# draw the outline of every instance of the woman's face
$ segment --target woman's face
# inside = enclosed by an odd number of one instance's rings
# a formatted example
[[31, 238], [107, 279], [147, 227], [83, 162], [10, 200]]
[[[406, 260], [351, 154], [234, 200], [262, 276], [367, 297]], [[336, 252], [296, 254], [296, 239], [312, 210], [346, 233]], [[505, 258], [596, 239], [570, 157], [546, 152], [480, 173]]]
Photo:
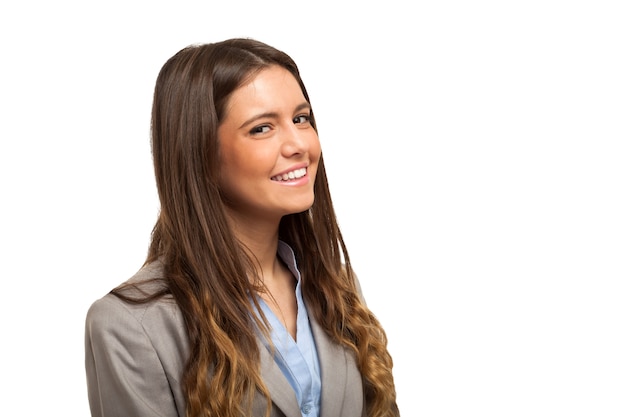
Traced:
[[275, 221], [285, 215], [304, 211], [310, 208], [314, 200], [314, 183], [321, 152], [318, 136], [310, 122], [311, 109], [294, 76], [282, 67], [272, 66], [261, 71], [249, 82], [234, 91], [226, 106], [225, 117], [218, 130], [221, 163], [220, 172], [220, 185], [232, 215], [253, 220], [267, 219]]

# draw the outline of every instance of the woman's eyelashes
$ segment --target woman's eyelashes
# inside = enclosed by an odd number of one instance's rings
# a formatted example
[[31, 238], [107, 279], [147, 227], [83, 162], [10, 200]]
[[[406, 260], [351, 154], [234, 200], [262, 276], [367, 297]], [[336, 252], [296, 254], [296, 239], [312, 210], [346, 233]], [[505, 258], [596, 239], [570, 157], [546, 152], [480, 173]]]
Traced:
[[[272, 126], [269, 124], [262, 124], [253, 127], [249, 132], [252, 135], [260, 135], [268, 133], [272, 130]], [[310, 114], [301, 114], [296, 116], [291, 120], [295, 124], [306, 124], [310, 123], [311, 119]]]
[[310, 114], [302, 114], [297, 116], [293, 119], [293, 123], [295, 124], [299, 124], [306, 123], [310, 122]]
[[270, 126], [266, 124], [262, 125], [261, 125], [253, 127], [250, 131], [250, 134], [255, 135], [262, 134], [266, 133], [270, 131]]

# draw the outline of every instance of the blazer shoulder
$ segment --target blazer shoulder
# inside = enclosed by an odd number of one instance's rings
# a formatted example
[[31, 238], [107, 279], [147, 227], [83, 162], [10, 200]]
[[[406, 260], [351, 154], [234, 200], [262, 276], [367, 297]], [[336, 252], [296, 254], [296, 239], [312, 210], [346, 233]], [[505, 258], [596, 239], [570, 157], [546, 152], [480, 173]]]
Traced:
[[[91, 303], [86, 316], [86, 324], [88, 329], [96, 328], [108, 331], [121, 325], [128, 325], [131, 320], [140, 325], [147, 320], [155, 316], [161, 319], [178, 316], [178, 307], [171, 295], [165, 295], [155, 300], [147, 302], [134, 302], [123, 299], [110, 292]], [[164, 285], [162, 274], [162, 267], [157, 264], [144, 266], [134, 275], [122, 284], [121, 294], [131, 299], [139, 299], [163, 289]]]
[[[184, 415], [184, 399], [179, 382], [182, 374], [187, 353], [183, 321], [179, 310], [172, 297], [167, 295], [148, 302], [134, 302], [125, 300], [109, 292], [92, 303], [87, 312], [85, 327], [85, 364], [90, 404], [93, 416], [134, 415], [171, 416]], [[126, 286], [123, 294], [132, 298], [154, 289], [153, 275], [142, 270], [128, 281], [134, 285]]]
[[[353, 280], [356, 290], [357, 294], [358, 295], [361, 302], [365, 305], [367, 305], [363, 292], [363, 291], [359, 278], [357, 274], [353, 268], [352, 272]], [[344, 264], [344, 273], [348, 273], [347, 272]]]

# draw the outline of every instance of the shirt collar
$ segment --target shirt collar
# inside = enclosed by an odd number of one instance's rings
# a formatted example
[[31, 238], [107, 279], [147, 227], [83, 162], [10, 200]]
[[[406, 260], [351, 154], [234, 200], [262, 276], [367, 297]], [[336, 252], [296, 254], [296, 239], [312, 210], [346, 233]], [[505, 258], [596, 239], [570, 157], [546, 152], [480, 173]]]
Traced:
[[297, 263], [296, 261], [295, 254], [290, 246], [286, 242], [279, 240], [278, 245], [277, 254], [279, 257], [287, 266], [296, 279], [299, 284], [300, 282], [300, 273], [297, 267]]

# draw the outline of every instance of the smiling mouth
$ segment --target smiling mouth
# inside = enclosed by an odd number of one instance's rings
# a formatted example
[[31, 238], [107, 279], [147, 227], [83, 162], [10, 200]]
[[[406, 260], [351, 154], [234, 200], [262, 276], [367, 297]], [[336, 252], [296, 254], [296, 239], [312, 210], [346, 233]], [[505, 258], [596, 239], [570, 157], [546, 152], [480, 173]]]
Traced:
[[276, 181], [288, 181], [300, 178], [306, 175], [307, 170], [305, 169], [307, 168], [300, 168], [290, 172], [279, 175], [278, 175], [271, 177], [271, 180]]

